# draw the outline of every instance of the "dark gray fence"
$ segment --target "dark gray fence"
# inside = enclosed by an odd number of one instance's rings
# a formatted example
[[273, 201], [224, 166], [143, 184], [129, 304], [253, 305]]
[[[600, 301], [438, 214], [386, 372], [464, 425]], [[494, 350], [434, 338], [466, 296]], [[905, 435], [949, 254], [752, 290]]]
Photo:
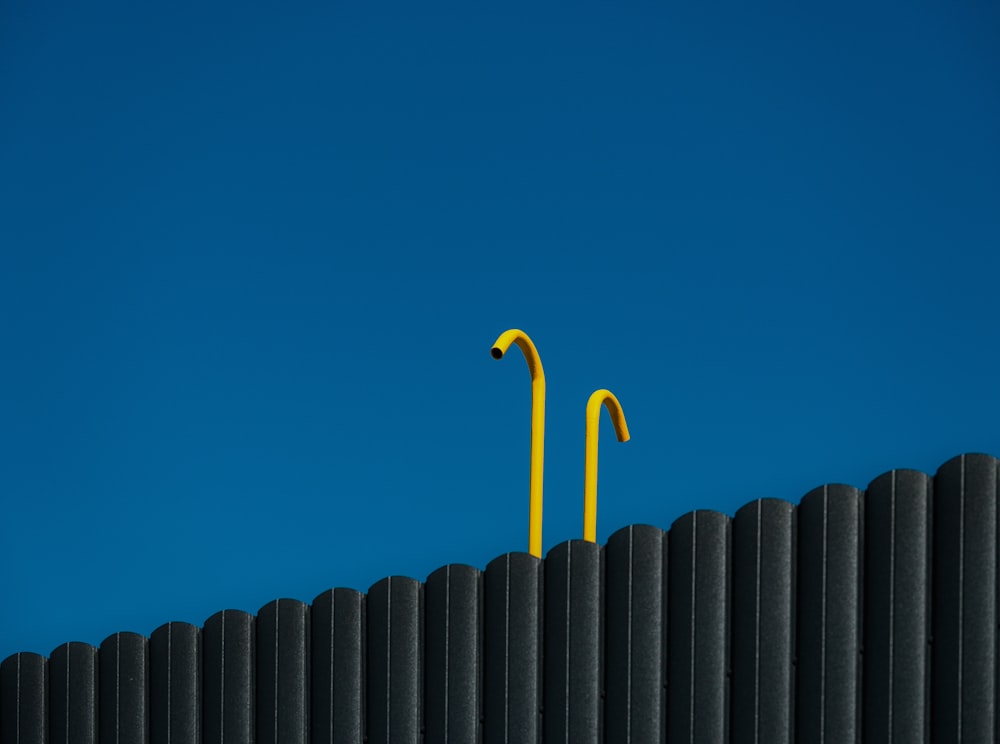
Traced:
[[778, 744], [782, 742], [995, 742], [997, 733], [997, 459], [969, 454], [945, 463], [934, 478], [912, 471], [891, 471], [864, 490], [828, 485], [807, 494], [798, 506], [768, 498], [745, 505], [733, 518], [712, 511], [695, 511], [676, 520], [668, 532], [642, 524], [621, 529], [603, 547], [577, 540], [557, 545], [543, 561], [519, 552], [498, 557], [484, 571], [457, 565], [442, 567], [424, 581], [387, 577], [364, 594], [344, 588], [327, 591], [308, 605], [288, 598], [271, 602], [254, 615], [230, 609], [211, 616], [202, 627], [168, 623], [150, 636], [116, 633], [96, 648], [76, 642], [58, 647], [50, 657], [17, 653], [0, 664], [0, 744], [55, 742], [116, 744], [275, 743], [468, 744], [707, 742]]

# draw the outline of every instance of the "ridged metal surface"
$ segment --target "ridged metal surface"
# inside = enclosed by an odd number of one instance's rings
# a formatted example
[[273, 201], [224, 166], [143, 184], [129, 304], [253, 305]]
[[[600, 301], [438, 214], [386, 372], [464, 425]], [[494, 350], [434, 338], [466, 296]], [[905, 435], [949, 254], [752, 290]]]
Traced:
[[202, 711], [201, 629], [187, 623], [173, 622], [164, 625], [153, 632], [149, 640], [149, 671], [150, 741], [154, 744], [197, 744], [200, 740]]
[[255, 625], [254, 616], [242, 611], [226, 610], [213, 615], [205, 624], [202, 636], [203, 662], [203, 684], [202, 731], [204, 744], [239, 744], [254, 741], [256, 692]]
[[98, 740], [98, 706], [97, 649], [84, 643], [70, 642], [55, 648], [49, 660], [49, 691], [50, 741], [54, 744], [96, 744]]
[[388, 577], [372, 586], [367, 597], [367, 689], [368, 741], [374, 744], [418, 744], [423, 732], [423, 587], [420, 581], [404, 577]]
[[48, 740], [49, 711], [48, 706], [48, 660], [38, 654], [28, 653], [17, 653], [7, 658], [0, 666], [0, 739], [6, 744], [45, 744]]
[[168, 622], [147, 638], [131, 633], [113, 633], [98, 648], [82, 643], [63, 644], [46, 657], [17, 653], [0, 664], [0, 744], [216, 743], [415, 744], [571, 744], [863, 742], [867, 743], [997, 742], [998, 460], [985, 455], [964, 455], [945, 463], [934, 477], [910, 470], [892, 471], [874, 480], [864, 492], [842, 484], [821, 487], [804, 496], [799, 505], [772, 499], [753, 500], [731, 517], [715, 511], [696, 511], [678, 518], [667, 532], [644, 524], [622, 528], [603, 547], [578, 540], [557, 545], [542, 560], [521, 552], [499, 556], [484, 569], [447, 565], [422, 581], [392, 576], [373, 585], [367, 594], [342, 588], [323, 593], [310, 604], [282, 598], [252, 614], [227, 609], [198, 626]]
[[480, 706], [482, 695], [482, 576], [479, 570], [469, 566], [449, 565], [437, 570], [428, 577], [425, 586], [426, 615], [424, 624], [426, 637], [425, 709], [426, 744], [438, 744], [446, 742], [476, 742], [481, 739]]
[[550, 551], [545, 561], [544, 685], [543, 694], [545, 713], [543, 721], [544, 741], [553, 744], [597, 744], [602, 730], [601, 682], [603, 648], [601, 641], [602, 600], [601, 591], [601, 548], [595, 543], [574, 540], [558, 545]]
[[762, 499], [746, 505], [737, 512], [732, 526], [732, 630], [731, 739], [734, 744], [787, 744], [793, 740], [795, 685], [794, 659], [796, 635], [796, 512], [790, 503], [773, 499]]
[[257, 744], [309, 744], [309, 624], [308, 605], [296, 600], [282, 599], [271, 602], [259, 611], [256, 622], [257, 660]]
[[915, 471], [900, 470], [892, 472], [875, 480], [869, 487], [865, 499], [864, 602], [863, 706], [864, 714], [863, 741], [868, 742], [911, 742], [918, 744], [930, 741], [929, 715], [931, 615], [930, 596], [930, 544], [932, 482], [928, 475]]
[[99, 731], [101, 744], [144, 744], [148, 741], [149, 729], [147, 696], [148, 674], [147, 638], [133, 633], [116, 633], [101, 644], [99, 651]]
[[666, 533], [654, 526], [636, 525], [619, 530], [610, 537], [605, 550], [605, 671], [603, 683], [605, 694], [605, 743], [622, 744], [663, 741], [666, 724], [666, 621], [667, 603], [666, 564], [668, 544]]
[[997, 461], [983, 455], [966, 455], [952, 460], [942, 466], [934, 480], [933, 630], [932, 737], [934, 741], [995, 741], [996, 659], [997, 616], [996, 612], [997, 494]]
[[335, 589], [323, 593], [314, 600], [311, 609], [311, 732], [313, 744], [362, 744], [365, 737], [365, 637], [366, 622], [364, 593], [350, 589]]
[[544, 582], [543, 561], [526, 553], [509, 553], [495, 559], [487, 566], [484, 579], [484, 741], [488, 744], [537, 744], [541, 739], [542, 693], [542, 620]]
[[836, 485], [818, 488], [804, 497], [798, 510], [799, 550], [797, 642], [797, 740], [827, 744], [858, 741], [861, 716], [859, 681], [861, 610], [861, 494], [852, 487]]
[[727, 741], [729, 729], [730, 593], [729, 579], [730, 520], [725, 514], [708, 511], [697, 511], [678, 518], [670, 530], [668, 561], [668, 641], [667, 664], [668, 686], [668, 741], [720, 744]]

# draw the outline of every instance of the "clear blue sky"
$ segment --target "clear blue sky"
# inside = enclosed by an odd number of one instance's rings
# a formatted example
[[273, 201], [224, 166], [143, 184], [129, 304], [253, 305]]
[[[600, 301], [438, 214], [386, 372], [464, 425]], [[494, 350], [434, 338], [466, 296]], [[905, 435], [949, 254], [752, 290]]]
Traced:
[[591, 390], [610, 387], [623, 404], [634, 441], [619, 446], [606, 417], [601, 430], [599, 539], [632, 522], [668, 526], [691, 508], [735, 509], [758, 496], [793, 500], [825, 482], [861, 485], [895, 466], [932, 470], [961, 451], [1000, 453], [1000, 10], [995, 3], [705, 4], [448, 5], [375, 3], [267, 6], [240, 4], [6, 4], [0, 17], [0, 658], [21, 650], [46, 654], [67, 639], [97, 643], [117, 630], [148, 633], [170, 619], [199, 623], [220, 609], [255, 610], [277, 596], [308, 600], [333, 585], [364, 589], [390, 573], [422, 577], [448, 562], [483, 566], [502, 552], [526, 549], [530, 383], [519, 354], [494, 362], [488, 349], [501, 330], [523, 327], [539, 346], [548, 379], [545, 548], [581, 535], [585, 404]]

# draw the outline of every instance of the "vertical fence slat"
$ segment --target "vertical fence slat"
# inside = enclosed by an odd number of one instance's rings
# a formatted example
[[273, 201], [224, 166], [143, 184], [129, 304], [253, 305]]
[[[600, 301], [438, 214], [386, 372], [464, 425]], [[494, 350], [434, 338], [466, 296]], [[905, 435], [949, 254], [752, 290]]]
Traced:
[[773, 499], [762, 499], [747, 504], [737, 512], [732, 524], [732, 718], [731, 731], [733, 744], [787, 744], [793, 740], [794, 726], [795, 580], [796, 545], [795, 524], [795, 507], [790, 503]]
[[487, 567], [484, 578], [484, 744], [539, 744], [541, 735], [541, 686], [543, 561], [526, 553], [514, 552], [497, 557]]
[[605, 550], [605, 647], [605, 744], [630, 744], [634, 742], [659, 742], [663, 740], [665, 729], [665, 659], [666, 625], [665, 567], [667, 544], [665, 533], [658, 528], [645, 525], [634, 525], [619, 530], [610, 537]]
[[148, 740], [149, 725], [148, 716], [148, 671], [147, 638], [134, 633], [116, 633], [102, 642], [99, 654], [99, 680], [100, 684], [99, 705], [99, 724], [100, 740], [102, 744], [145, 744]]
[[314, 600], [311, 610], [311, 678], [312, 682], [311, 703], [311, 735], [313, 744], [362, 744], [365, 736], [365, 596], [354, 589], [337, 588], [323, 593]]
[[367, 605], [368, 674], [367, 678], [368, 698], [369, 741], [373, 744], [418, 744], [422, 733], [422, 713], [423, 587], [419, 581], [404, 577], [389, 577], [378, 582], [369, 589]]
[[797, 730], [800, 741], [853, 742], [857, 739], [860, 720], [859, 669], [861, 603], [861, 495], [856, 488], [840, 485], [818, 487], [803, 498], [798, 511], [799, 553], [798, 598]]
[[17, 653], [7, 658], [0, 666], [0, 740], [5, 744], [45, 744], [48, 740], [48, 687], [47, 660], [38, 654], [28, 653]]
[[547, 743], [583, 744], [599, 742], [603, 716], [601, 693], [602, 667], [601, 658], [602, 584], [601, 549], [597, 544], [578, 540], [572, 540], [556, 546], [547, 555], [545, 561], [544, 698], [545, 702], [544, 739]]
[[481, 657], [481, 592], [482, 576], [480, 571], [470, 566], [450, 565], [436, 570], [427, 579], [425, 586], [426, 616], [426, 712], [426, 744], [475, 744], [480, 741]]
[[996, 639], [997, 461], [986, 455], [963, 455], [946, 463], [939, 469], [934, 481], [933, 632], [932, 726], [934, 741], [993, 741], [995, 734]]
[[150, 744], [199, 744], [201, 731], [201, 630], [192, 624], [172, 621], [156, 629], [149, 639], [150, 728]]
[[929, 740], [928, 722], [930, 611], [929, 579], [931, 483], [927, 475], [910, 469], [885, 473], [870, 484], [865, 495], [863, 669], [864, 723], [863, 740], [867, 743], [920, 744]]
[[683, 516], [673, 523], [669, 536], [668, 716], [668, 741], [723, 742], [728, 740], [729, 606], [729, 560], [730, 520], [725, 514], [709, 511], [696, 511]]
[[50, 684], [50, 732], [52, 744], [96, 744], [98, 721], [97, 703], [98, 691], [97, 649], [85, 643], [71, 642], [58, 647], [52, 652], [49, 662]]
[[212, 616], [206, 621], [203, 631], [203, 731], [205, 744], [246, 744], [254, 741], [255, 725], [255, 632], [253, 616], [243, 611], [225, 610]]
[[267, 604], [259, 611], [256, 619], [257, 697], [257, 741], [261, 744], [306, 744], [309, 738], [308, 725], [309, 682], [308, 677], [309, 642], [309, 620], [308, 607], [300, 601], [291, 599], [278, 599]]

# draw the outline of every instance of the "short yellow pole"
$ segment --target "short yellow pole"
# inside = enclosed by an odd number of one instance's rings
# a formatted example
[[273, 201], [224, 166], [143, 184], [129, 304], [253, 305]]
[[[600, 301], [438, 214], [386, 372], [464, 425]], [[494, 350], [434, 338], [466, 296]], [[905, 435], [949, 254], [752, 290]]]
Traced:
[[630, 437], [622, 408], [616, 397], [607, 389], [601, 389], [594, 392], [589, 398], [586, 411], [585, 457], [584, 541], [596, 542], [597, 506], [598, 438], [601, 403], [604, 403], [609, 412], [619, 442], [629, 441]]
[[529, 489], [530, 494], [529, 515], [529, 553], [540, 558], [542, 554], [543, 474], [545, 407], [545, 378], [540, 358], [534, 344], [522, 330], [512, 329], [501, 334], [492, 347], [491, 354], [495, 359], [501, 359], [512, 343], [516, 343], [522, 351], [528, 365], [532, 383], [531, 430], [531, 443]]

